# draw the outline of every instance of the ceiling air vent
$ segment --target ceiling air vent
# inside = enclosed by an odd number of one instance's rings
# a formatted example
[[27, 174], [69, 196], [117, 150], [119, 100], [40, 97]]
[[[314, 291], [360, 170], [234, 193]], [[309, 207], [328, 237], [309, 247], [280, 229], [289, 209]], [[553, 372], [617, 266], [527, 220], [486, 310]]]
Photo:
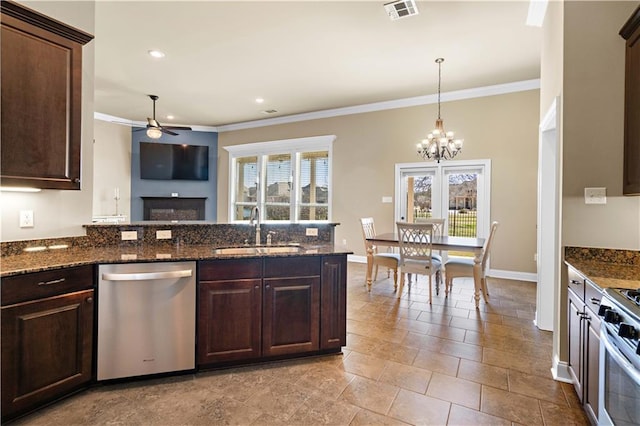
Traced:
[[268, 115], [272, 114], [277, 113], [277, 110], [273, 109], [268, 109], [270, 110], [266, 110], [260, 111], [264, 114]]
[[406, 17], [418, 14], [419, 12], [417, 8], [416, 4], [414, 0], [401, 0], [399, 1], [392, 2], [384, 5], [385, 10], [392, 21], [393, 20], [397, 20]]

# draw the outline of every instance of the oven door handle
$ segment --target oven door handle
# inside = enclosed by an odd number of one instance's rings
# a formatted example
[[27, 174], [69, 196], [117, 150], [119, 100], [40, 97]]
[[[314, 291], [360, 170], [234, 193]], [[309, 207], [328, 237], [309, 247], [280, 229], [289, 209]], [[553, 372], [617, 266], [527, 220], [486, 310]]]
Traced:
[[633, 364], [631, 364], [628, 360], [620, 351], [615, 345], [611, 343], [606, 327], [601, 328], [601, 341], [604, 345], [606, 350], [614, 359], [624, 371], [624, 372], [630, 376], [637, 385], [640, 385], [640, 373]]

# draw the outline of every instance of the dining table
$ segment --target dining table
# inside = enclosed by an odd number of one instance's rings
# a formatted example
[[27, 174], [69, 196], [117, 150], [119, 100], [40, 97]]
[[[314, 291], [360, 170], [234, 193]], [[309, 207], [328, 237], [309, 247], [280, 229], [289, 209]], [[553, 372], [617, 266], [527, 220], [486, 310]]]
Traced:
[[[437, 251], [446, 251], [465, 252], [472, 253], [474, 257], [473, 275], [474, 281], [474, 297], [476, 310], [479, 306], [481, 289], [482, 273], [482, 256], [485, 239], [483, 238], [444, 236], [432, 236], [431, 240], [432, 250]], [[366, 284], [369, 291], [371, 290], [373, 265], [373, 258], [375, 246], [399, 247], [399, 243], [398, 234], [393, 232], [377, 234], [366, 238], [367, 254], [367, 261]]]

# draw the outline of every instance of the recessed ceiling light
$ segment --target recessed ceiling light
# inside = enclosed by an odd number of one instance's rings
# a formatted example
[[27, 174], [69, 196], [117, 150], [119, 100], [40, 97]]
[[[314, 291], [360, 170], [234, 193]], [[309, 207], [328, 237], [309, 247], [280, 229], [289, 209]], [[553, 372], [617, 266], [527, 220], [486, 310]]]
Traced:
[[255, 102], [260, 104], [264, 102], [264, 99], [259, 97], [255, 99]]
[[148, 53], [151, 56], [155, 58], [161, 58], [165, 57], [165, 55], [162, 51], [156, 50], [149, 50]]
[[166, 118], [170, 120], [173, 120], [174, 118], [174, 116], [172, 115], [167, 115]]

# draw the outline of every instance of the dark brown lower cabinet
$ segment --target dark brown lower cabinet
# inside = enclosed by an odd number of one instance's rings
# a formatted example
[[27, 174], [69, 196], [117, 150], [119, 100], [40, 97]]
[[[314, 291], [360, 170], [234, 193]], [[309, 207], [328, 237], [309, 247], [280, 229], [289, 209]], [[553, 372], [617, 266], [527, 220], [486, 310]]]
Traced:
[[274, 356], [315, 351], [319, 350], [319, 323], [320, 301], [320, 276], [314, 277], [274, 278], [264, 280], [263, 351], [263, 356]]
[[336, 352], [346, 344], [346, 255], [325, 256], [295, 256], [215, 260], [200, 262], [199, 281], [198, 365], [202, 367], [302, 354]]
[[345, 255], [339, 256], [326, 256], [322, 258], [321, 287], [320, 291], [321, 297], [320, 328], [320, 350], [339, 349], [346, 344], [346, 286], [347, 260]]
[[568, 289], [568, 304], [567, 315], [568, 331], [569, 371], [578, 397], [591, 421], [595, 424], [598, 418], [599, 381], [599, 370], [600, 330], [601, 322], [597, 312], [600, 303], [601, 293], [596, 287], [583, 277], [578, 274], [573, 268], [568, 267], [569, 281], [574, 287]]
[[262, 259], [255, 258], [251, 259], [233, 259], [204, 261], [199, 264], [199, 284], [198, 297], [199, 303], [198, 326], [198, 365], [204, 365], [257, 358], [261, 356], [262, 300]]
[[87, 290], [6, 306], [1, 309], [2, 333], [1, 351], [2, 361], [2, 418], [6, 419], [27, 411], [64, 395], [90, 381], [92, 377], [92, 348], [94, 304], [93, 300], [94, 290]]

